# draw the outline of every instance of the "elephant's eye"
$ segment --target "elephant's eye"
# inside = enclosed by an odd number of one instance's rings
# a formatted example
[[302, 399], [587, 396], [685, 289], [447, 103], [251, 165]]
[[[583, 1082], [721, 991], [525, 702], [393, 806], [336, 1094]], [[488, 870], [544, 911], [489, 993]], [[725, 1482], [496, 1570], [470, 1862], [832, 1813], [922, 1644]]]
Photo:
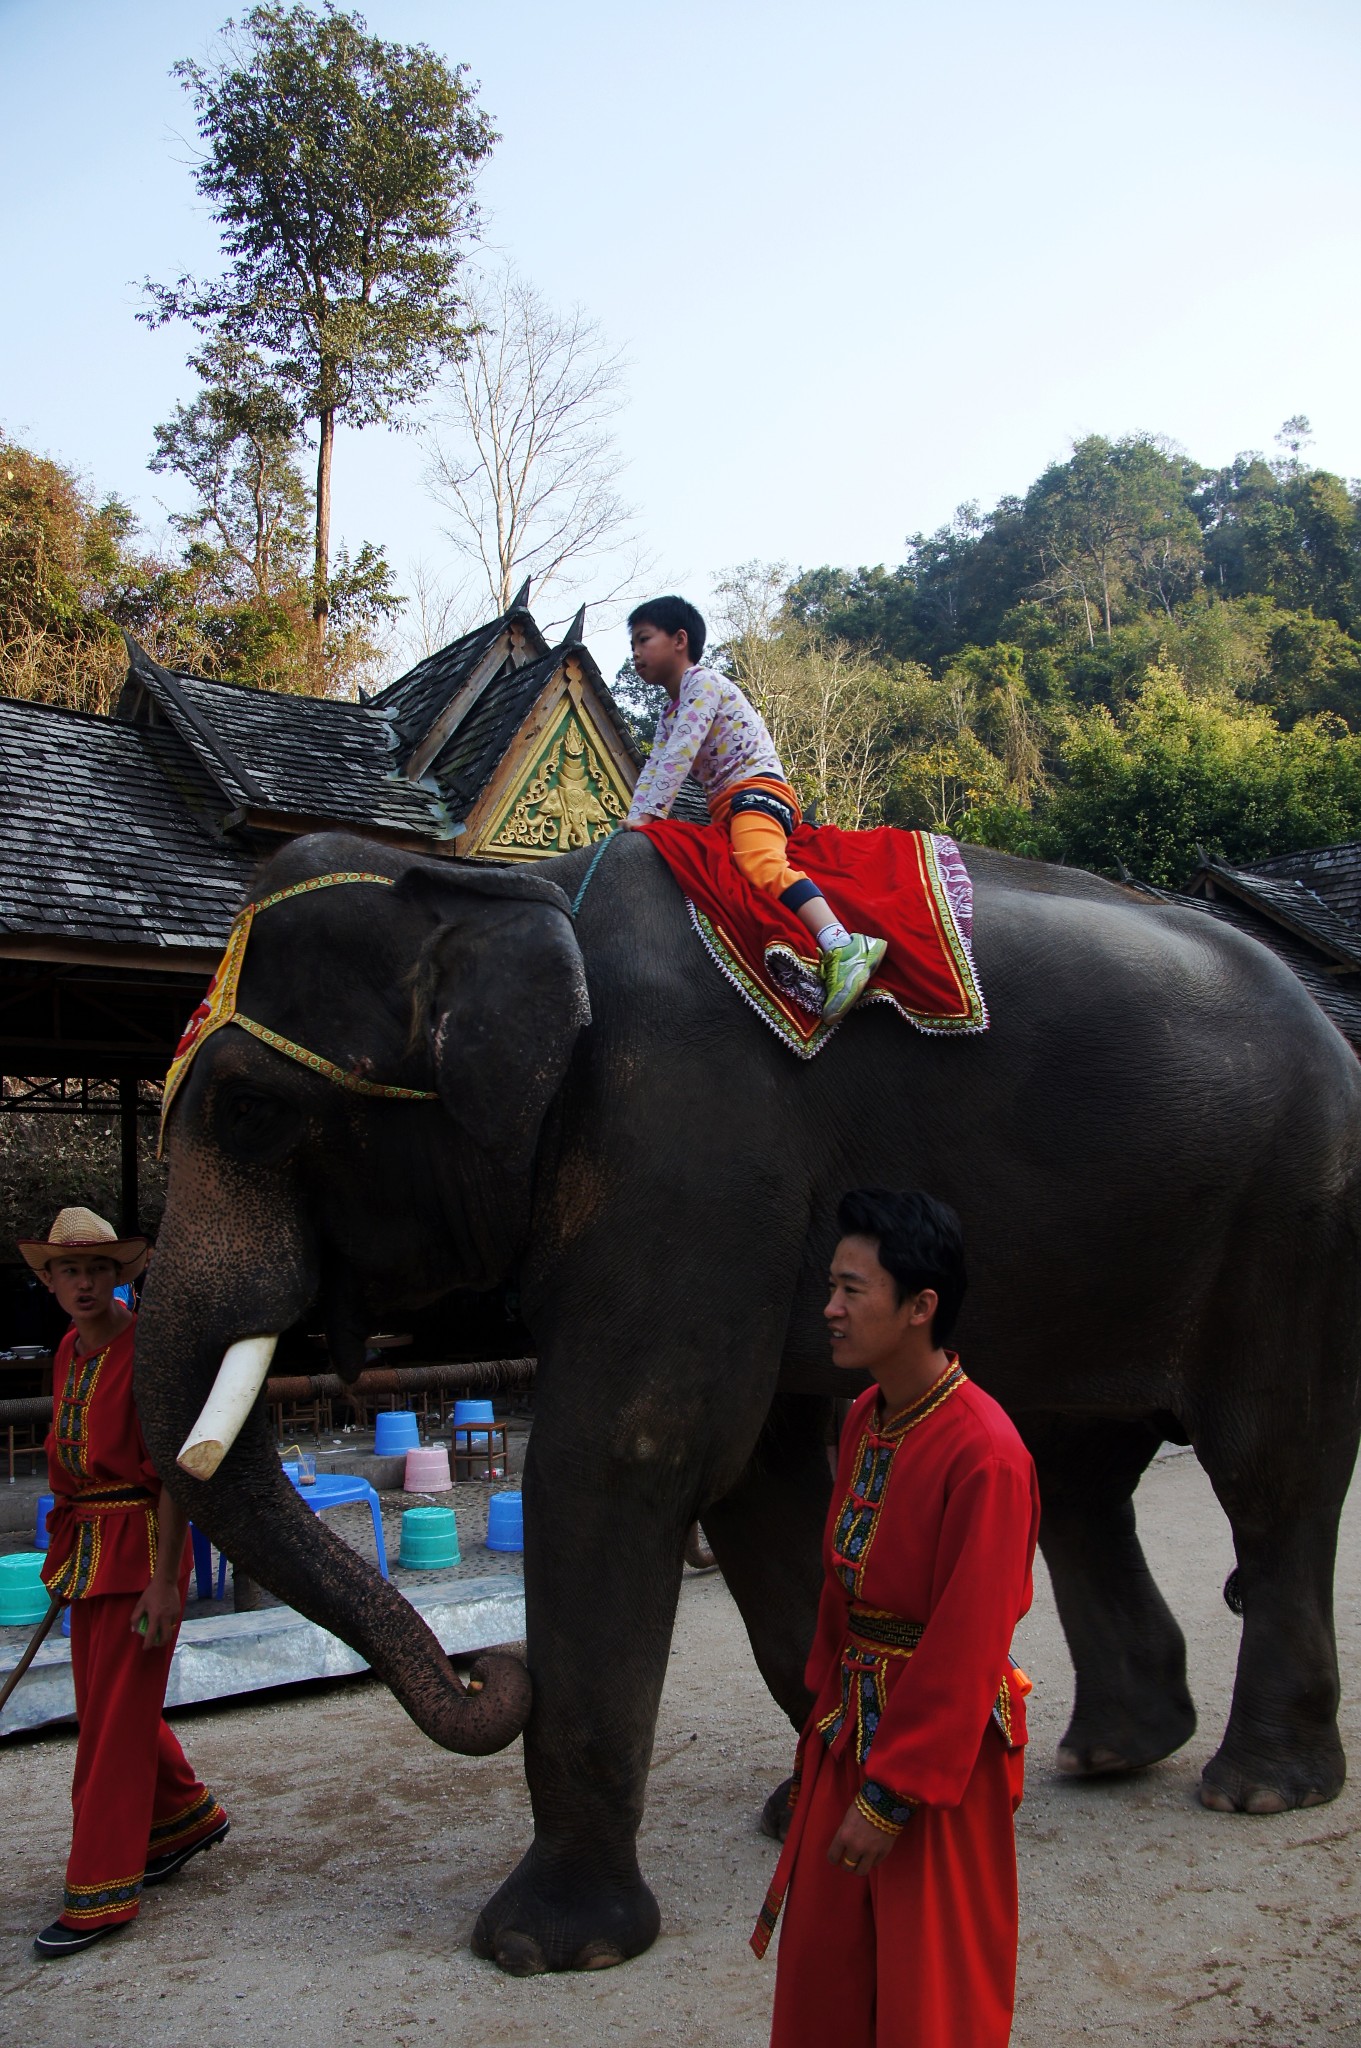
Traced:
[[298, 1110], [287, 1101], [236, 1085], [225, 1090], [219, 1100], [217, 1113], [220, 1141], [234, 1155], [256, 1159], [281, 1151], [297, 1135], [302, 1121]]

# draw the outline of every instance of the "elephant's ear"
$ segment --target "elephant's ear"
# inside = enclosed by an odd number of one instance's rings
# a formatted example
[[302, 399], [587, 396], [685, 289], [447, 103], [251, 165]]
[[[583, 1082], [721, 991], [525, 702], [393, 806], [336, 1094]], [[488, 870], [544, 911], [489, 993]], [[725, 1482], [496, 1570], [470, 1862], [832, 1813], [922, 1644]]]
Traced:
[[566, 897], [554, 885], [514, 869], [484, 869], [446, 878], [423, 869], [410, 871], [398, 882], [393, 896], [423, 909], [438, 921], [423, 945], [415, 977], [414, 1029], [424, 1034], [435, 1064], [441, 1098], [453, 1119], [480, 1148], [510, 1163], [526, 1157], [534, 1147], [544, 1115], [562, 1083], [578, 1034], [591, 1020], [584, 961], [576, 941]]

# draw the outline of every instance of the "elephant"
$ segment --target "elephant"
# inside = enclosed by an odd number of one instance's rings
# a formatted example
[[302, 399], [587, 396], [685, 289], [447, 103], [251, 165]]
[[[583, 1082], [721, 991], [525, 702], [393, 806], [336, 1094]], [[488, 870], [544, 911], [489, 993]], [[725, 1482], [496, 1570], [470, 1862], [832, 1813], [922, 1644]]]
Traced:
[[[821, 1584], [830, 1402], [840, 1392], [821, 1321], [838, 1197], [854, 1185], [924, 1186], [960, 1212], [974, 1272], [958, 1336], [964, 1366], [1017, 1420], [1040, 1470], [1045, 1554], [1077, 1676], [1060, 1766], [1079, 1774], [1133, 1770], [1172, 1754], [1195, 1730], [1182, 1636], [1142, 1557], [1132, 1497], [1162, 1442], [1192, 1443], [1232, 1524], [1243, 1634], [1230, 1719], [1201, 1784], [1210, 1808], [1266, 1813], [1333, 1799], [1345, 1776], [1331, 1602], [1337, 1527], [1359, 1440], [1361, 1077], [1354, 1055], [1285, 966], [1234, 929], [1086, 874], [967, 848], [975, 892], [974, 954], [993, 1020], [978, 1037], [927, 1036], [882, 1006], [853, 1011], [813, 1061], [798, 1061], [712, 967], [661, 856], [642, 834], [513, 868], [428, 858], [346, 833], [292, 841], [257, 876], [255, 900], [291, 890], [252, 925], [237, 1001], [268, 1032], [218, 1028], [185, 1071], [167, 1117], [168, 1199], [140, 1319], [135, 1388], [150, 1453], [172, 1494], [246, 1573], [357, 1648], [423, 1728], [454, 1752], [483, 1753], [523, 1735], [534, 1839], [477, 1919], [472, 1946], [511, 1973], [610, 1966], [645, 1950], [660, 1924], [635, 1846], [688, 1529], [701, 1517], [769, 1689], [796, 1728], [808, 1709], [803, 1673]], [[191, 1477], [176, 1458], [233, 1356], [314, 1311], [343, 1374], [360, 1370], [364, 1333], [448, 1294], [509, 1289], [538, 1354], [534, 1420], [523, 1475], [528, 1664], [490, 1657], [464, 1688], [416, 1612], [294, 1496], [267, 1435], [258, 1357], [237, 1400], [244, 1422], [210, 1477]], [[349, 870], [377, 879], [309, 889], [296, 885]]]

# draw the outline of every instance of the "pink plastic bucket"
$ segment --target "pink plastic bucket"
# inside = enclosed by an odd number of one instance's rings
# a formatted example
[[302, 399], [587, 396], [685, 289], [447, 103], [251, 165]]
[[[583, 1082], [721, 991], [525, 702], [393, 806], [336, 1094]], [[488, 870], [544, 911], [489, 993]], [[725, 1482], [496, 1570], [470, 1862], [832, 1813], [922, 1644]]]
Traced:
[[431, 1493], [449, 1490], [452, 1485], [448, 1449], [442, 1445], [407, 1450], [403, 1489], [409, 1492]]

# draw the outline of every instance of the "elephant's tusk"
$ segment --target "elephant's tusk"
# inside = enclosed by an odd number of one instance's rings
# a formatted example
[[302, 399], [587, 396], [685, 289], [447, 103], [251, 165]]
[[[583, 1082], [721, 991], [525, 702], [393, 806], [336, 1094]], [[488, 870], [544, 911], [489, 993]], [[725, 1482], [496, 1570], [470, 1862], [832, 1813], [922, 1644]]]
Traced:
[[264, 1384], [277, 1342], [277, 1333], [239, 1340], [226, 1349], [212, 1388], [195, 1425], [178, 1453], [177, 1462], [181, 1470], [202, 1481], [212, 1477], [237, 1438]]

